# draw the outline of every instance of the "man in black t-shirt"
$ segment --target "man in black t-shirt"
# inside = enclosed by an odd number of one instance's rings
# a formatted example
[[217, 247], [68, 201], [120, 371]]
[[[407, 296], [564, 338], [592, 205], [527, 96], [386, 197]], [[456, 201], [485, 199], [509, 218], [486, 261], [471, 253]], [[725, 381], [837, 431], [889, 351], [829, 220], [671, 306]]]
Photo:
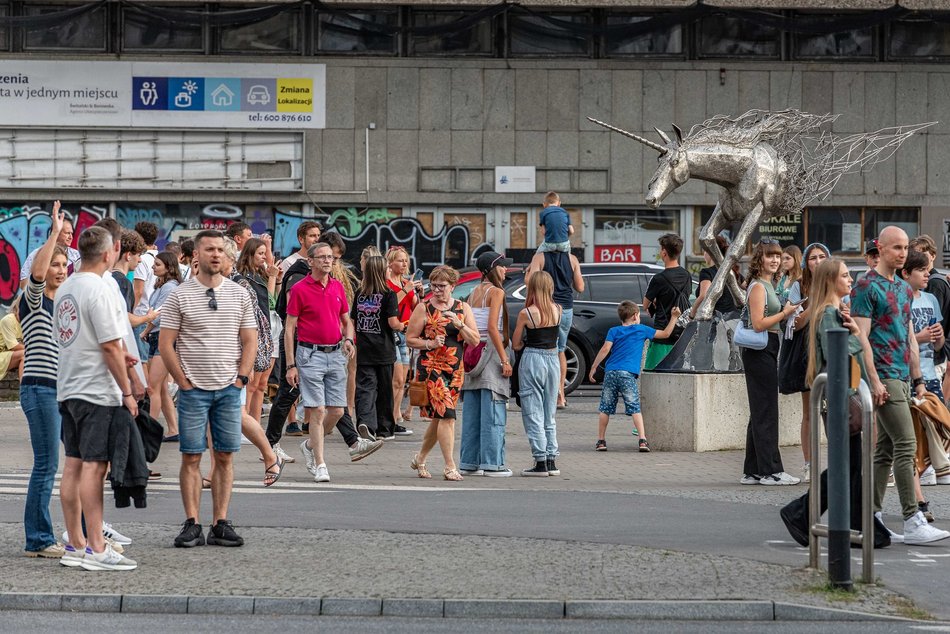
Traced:
[[386, 439], [394, 438], [395, 428], [392, 382], [393, 369], [396, 359], [394, 331], [403, 331], [404, 327], [398, 316], [398, 304], [395, 293], [387, 287], [384, 292], [367, 294], [358, 293], [351, 309], [351, 317], [355, 325], [356, 341], [356, 383], [359, 387], [355, 396], [355, 406], [359, 432], [364, 436], [368, 430], [375, 438]]
[[[680, 265], [678, 259], [683, 247], [683, 241], [678, 235], [670, 233], [659, 237], [660, 256], [666, 268], [651, 279], [643, 300], [643, 306], [654, 319], [654, 329], [664, 330], [671, 319], [671, 312], [674, 307], [679, 307], [685, 314], [690, 308], [690, 296], [692, 288], [692, 278], [688, 271]], [[644, 366], [644, 370], [653, 370], [660, 361], [665, 357], [676, 342], [680, 333], [675, 330], [673, 335], [662, 343], [650, 342]]]

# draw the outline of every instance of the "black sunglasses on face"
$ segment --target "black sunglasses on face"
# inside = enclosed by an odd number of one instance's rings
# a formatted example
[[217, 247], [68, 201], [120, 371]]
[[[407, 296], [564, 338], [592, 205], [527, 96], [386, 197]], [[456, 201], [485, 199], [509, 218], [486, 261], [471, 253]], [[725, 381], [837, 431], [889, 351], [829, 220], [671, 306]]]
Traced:
[[218, 307], [213, 288], [208, 288], [205, 294], [209, 297], [209, 301], [208, 305], [209, 309], [216, 311]]

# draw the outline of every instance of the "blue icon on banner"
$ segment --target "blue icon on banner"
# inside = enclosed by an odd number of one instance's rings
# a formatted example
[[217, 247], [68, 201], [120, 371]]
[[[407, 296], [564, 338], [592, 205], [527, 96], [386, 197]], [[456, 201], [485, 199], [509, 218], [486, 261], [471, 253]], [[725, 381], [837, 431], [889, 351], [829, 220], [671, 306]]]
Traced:
[[133, 110], [167, 110], [167, 78], [161, 77], [133, 77], [132, 103]]
[[167, 110], [186, 110], [199, 111], [204, 110], [204, 78], [168, 78]]
[[241, 111], [241, 80], [237, 78], [205, 78], [204, 110], [208, 111]]

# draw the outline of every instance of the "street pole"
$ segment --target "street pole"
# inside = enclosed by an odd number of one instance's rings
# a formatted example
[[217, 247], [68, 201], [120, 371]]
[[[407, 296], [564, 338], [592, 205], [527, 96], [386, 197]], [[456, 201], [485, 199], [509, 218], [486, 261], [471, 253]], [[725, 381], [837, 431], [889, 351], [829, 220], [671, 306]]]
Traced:
[[828, 380], [826, 394], [828, 409], [826, 432], [828, 439], [828, 466], [827, 475], [828, 497], [828, 561], [829, 581], [832, 587], [853, 591], [850, 554], [850, 512], [848, 403], [850, 383], [849, 376], [850, 368], [848, 352], [849, 331], [842, 328], [828, 329], [828, 357], [827, 370]]

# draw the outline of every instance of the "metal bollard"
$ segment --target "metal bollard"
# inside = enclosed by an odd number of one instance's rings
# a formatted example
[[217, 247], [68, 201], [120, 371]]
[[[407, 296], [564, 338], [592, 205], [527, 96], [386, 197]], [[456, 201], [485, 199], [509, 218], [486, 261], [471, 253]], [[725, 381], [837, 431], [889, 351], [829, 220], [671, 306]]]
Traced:
[[827, 391], [828, 415], [826, 432], [828, 439], [828, 467], [827, 486], [828, 508], [828, 567], [830, 583], [834, 588], [852, 590], [850, 550], [850, 514], [851, 504], [849, 486], [848, 392], [849, 388], [848, 339], [849, 332], [842, 328], [830, 328], [828, 332], [828, 378]]

